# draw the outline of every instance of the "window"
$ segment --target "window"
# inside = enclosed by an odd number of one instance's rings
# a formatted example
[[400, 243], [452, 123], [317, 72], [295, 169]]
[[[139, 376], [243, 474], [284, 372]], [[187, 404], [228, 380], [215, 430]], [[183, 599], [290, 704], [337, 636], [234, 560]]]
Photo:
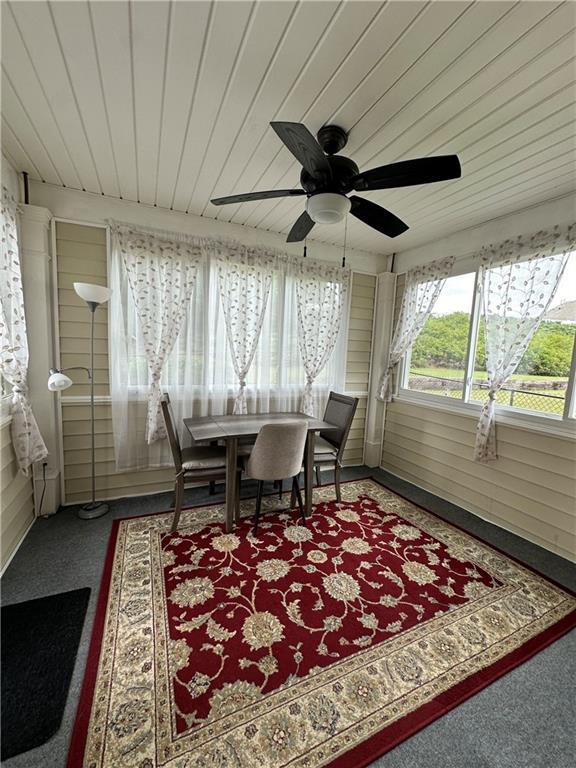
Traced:
[[[216, 267], [208, 261], [199, 269], [192, 301], [174, 347], [166, 362], [162, 379], [174, 398], [179, 388], [198, 401], [209, 402], [215, 413], [225, 410], [225, 401], [237, 395], [238, 385], [227, 340], [224, 316], [220, 304]], [[296, 280], [282, 270], [274, 274], [265, 316], [255, 355], [246, 380], [248, 400], [251, 408], [290, 410], [298, 407], [305, 382], [305, 374], [299, 350], [296, 305]], [[149, 385], [148, 366], [136, 311], [124, 276], [121, 290], [127, 291], [126, 314], [123, 320], [126, 330], [126, 354], [127, 368], [124, 378], [130, 389], [147, 393]], [[343, 385], [343, 372], [345, 368], [345, 333], [341, 329], [335, 349], [327, 364], [315, 381], [314, 389], [319, 408], [331, 388]]]
[[[405, 359], [401, 388], [436, 398], [440, 397], [480, 404], [486, 401], [488, 394], [485, 365], [484, 330], [479, 304], [474, 299], [475, 272], [447, 278], [431, 316]], [[576, 251], [569, 255], [566, 267], [551, 305], [524, 354], [516, 370], [497, 395], [497, 404], [508, 409], [560, 419], [575, 416], [576, 407], [573, 378], [571, 372], [575, 364], [576, 330]]]
[[9, 417], [11, 406], [11, 385], [0, 372], [0, 419], [4, 420]]
[[3, 398], [9, 396], [11, 389], [9, 382], [0, 374], [0, 398]]
[[461, 399], [463, 395], [466, 366], [466, 361], [475, 278], [474, 272], [448, 278], [436, 303], [432, 315], [428, 319], [411, 351], [408, 386], [412, 390]]
[[[518, 409], [562, 417], [564, 413], [576, 332], [576, 252], [570, 256], [551, 306], [533, 337], [516, 370], [505, 386], [498, 394], [498, 404]], [[485, 382], [485, 367], [483, 341], [483, 328], [480, 324], [475, 360], [474, 377], [471, 400], [485, 402], [487, 395], [487, 386]]]

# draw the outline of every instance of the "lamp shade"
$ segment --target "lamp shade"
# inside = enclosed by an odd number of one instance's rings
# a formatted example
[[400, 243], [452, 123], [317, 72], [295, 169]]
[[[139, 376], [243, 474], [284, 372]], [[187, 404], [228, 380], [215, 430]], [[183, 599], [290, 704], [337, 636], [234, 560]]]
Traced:
[[105, 303], [108, 299], [110, 295], [110, 289], [104, 286], [86, 283], [76, 282], [74, 284], [74, 289], [79, 296], [87, 302], [98, 304]]
[[340, 222], [350, 210], [351, 206], [350, 200], [344, 195], [335, 193], [320, 193], [311, 196], [308, 200], [306, 206], [307, 212], [314, 222], [322, 224], [330, 224]]
[[70, 387], [73, 383], [71, 379], [63, 373], [59, 371], [53, 371], [49, 377], [47, 385], [50, 391], [58, 391], [66, 389]]

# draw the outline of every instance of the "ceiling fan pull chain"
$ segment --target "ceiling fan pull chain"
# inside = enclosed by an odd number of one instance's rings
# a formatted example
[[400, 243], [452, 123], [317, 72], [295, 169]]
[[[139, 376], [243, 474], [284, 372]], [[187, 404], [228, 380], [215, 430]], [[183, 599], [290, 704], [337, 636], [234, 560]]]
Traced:
[[342, 264], [342, 268], [345, 268], [346, 262], [346, 257], [347, 235], [347, 217], [345, 217], [344, 222], [345, 222], [344, 227], [345, 227], [344, 238], [344, 244], [343, 253]]
[[304, 241], [303, 254], [303, 258], [306, 258], [307, 256], [307, 251], [306, 238]]

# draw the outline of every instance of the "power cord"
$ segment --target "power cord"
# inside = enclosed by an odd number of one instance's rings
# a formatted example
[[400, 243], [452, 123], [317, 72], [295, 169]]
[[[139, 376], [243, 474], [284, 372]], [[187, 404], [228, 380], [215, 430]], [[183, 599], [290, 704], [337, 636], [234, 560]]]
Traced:
[[42, 472], [43, 488], [40, 500], [38, 512], [38, 516], [41, 516], [42, 512], [42, 508], [45, 495], [47, 482], [46, 479], [46, 472], [47, 462], [44, 462], [42, 466]]

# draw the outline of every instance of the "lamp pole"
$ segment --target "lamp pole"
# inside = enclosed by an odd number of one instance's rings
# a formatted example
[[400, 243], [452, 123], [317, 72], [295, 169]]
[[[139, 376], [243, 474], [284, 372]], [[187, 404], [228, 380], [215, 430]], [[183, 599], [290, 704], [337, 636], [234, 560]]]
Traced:
[[95, 485], [95, 414], [94, 391], [94, 336], [95, 314], [98, 304], [94, 302], [88, 302], [89, 309], [91, 314], [91, 334], [90, 357], [90, 396], [91, 418], [91, 441], [92, 485], [92, 506], [96, 505], [95, 494], [96, 496]]
[[94, 391], [95, 387], [94, 364], [94, 344], [95, 314], [100, 302], [82, 296], [86, 301], [91, 317], [90, 344], [90, 369], [89, 373], [90, 387], [91, 434], [91, 502], [83, 506], [78, 512], [78, 516], [83, 519], [92, 519], [100, 517], [104, 515], [108, 512], [109, 508], [107, 504], [96, 501], [95, 458], [95, 395]]
[[64, 371], [71, 370], [86, 370], [90, 385], [91, 439], [91, 501], [80, 508], [77, 512], [78, 517], [85, 519], [93, 519], [105, 515], [109, 509], [107, 504], [96, 501], [95, 460], [95, 435], [94, 348], [95, 313], [99, 305], [106, 302], [109, 296], [109, 290], [102, 286], [83, 283], [74, 283], [74, 289], [79, 296], [86, 301], [91, 314], [90, 329], [90, 367], [76, 366], [60, 370], [51, 368], [48, 388], [54, 391], [64, 390], [73, 384], [72, 380], [65, 375]]

